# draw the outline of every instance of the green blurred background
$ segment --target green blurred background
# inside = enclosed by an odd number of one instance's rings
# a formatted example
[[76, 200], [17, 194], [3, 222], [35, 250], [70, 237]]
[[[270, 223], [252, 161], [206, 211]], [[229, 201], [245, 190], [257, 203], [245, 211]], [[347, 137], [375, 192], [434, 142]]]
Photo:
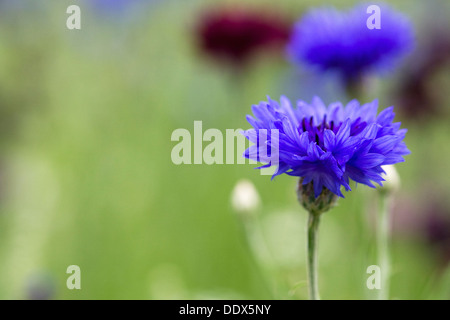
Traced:
[[[193, 130], [194, 120], [202, 120], [204, 129], [249, 128], [244, 116], [250, 113], [250, 106], [270, 96], [275, 99], [285, 93], [292, 99], [310, 100], [314, 92], [301, 90], [310, 80], [297, 75], [283, 55], [259, 54], [245, 70], [237, 75], [228, 66], [206, 58], [196, 47], [195, 26], [204, 9], [236, 4], [275, 9], [293, 23], [307, 8], [330, 3], [343, 8], [353, 5], [355, 1], [165, 1], [145, 1], [118, 9], [112, 5], [94, 6], [89, 2], [61, 0], [23, 1], [0, 1], [0, 299], [48, 298], [53, 299], [306, 299], [305, 236], [306, 214], [296, 202], [294, 178], [281, 176], [272, 181], [253, 169], [254, 165], [174, 165], [171, 160], [171, 133], [178, 128]], [[450, 224], [439, 223], [445, 240], [431, 241], [424, 222], [434, 209], [448, 221], [449, 215], [450, 97], [449, 59], [430, 78], [428, 87], [436, 98], [437, 114], [429, 115], [425, 104], [418, 118], [399, 112], [397, 117], [409, 131], [405, 140], [412, 153], [398, 168], [403, 184], [395, 200], [391, 255], [393, 267], [391, 299], [450, 299], [449, 238]], [[376, 263], [373, 230], [367, 208], [376, 195], [375, 190], [361, 186], [347, 195], [322, 221], [320, 240], [320, 284], [322, 297], [328, 299], [371, 299], [375, 294], [366, 287], [366, 267]], [[229, 199], [235, 185], [242, 178], [251, 180], [260, 194], [262, 206], [250, 228], [256, 228], [267, 251], [264, 257], [247, 244], [245, 222], [233, 209]], [[405, 0], [395, 2], [394, 7], [412, 17], [418, 37], [417, 51], [425, 45], [433, 22], [448, 34], [449, 4], [446, 0], [426, 2]], [[365, 102], [378, 97], [383, 108], [394, 103], [395, 89], [405, 70], [410, 70], [416, 61], [413, 55], [404, 66], [388, 77], [374, 78], [373, 90], [364, 98]], [[82, 14], [82, 30], [66, 29], [66, 8], [72, 4], [80, 5]], [[81, 290], [67, 290], [68, 265], [78, 265], [81, 269]], [[346, 98], [342, 93], [323, 98], [327, 103]]]

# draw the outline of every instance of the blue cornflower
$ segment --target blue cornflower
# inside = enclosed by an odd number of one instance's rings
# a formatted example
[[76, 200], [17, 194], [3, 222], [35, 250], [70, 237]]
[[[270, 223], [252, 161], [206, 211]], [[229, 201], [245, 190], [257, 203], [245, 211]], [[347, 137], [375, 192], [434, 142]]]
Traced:
[[270, 99], [252, 107], [255, 118], [247, 115], [248, 122], [254, 127], [242, 133], [254, 144], [244, 152], [244, 157], [267, 164], [263, 167], [277, 166], [278, 170], [272, 177], [285, 173], [289, 175], [301, 177], [303, 186], [312, 183], [315, 198], [319, 196], [325, 188], [338, 196], [343, 197], [341, 190], [342, 185], [349, 192], [350, 179], [374, 188], [374, 182], [382, 185], [384, 171], [381, 166], [404, 162], [403, 156], [410, 153], [403, 141], [407, 130], [400, 128], [400, 122], [393, 123], [394, 116], [393, 107], [389, 107], [377, 115], [378, 100], [362, 105], [356, 100], [349, 102], [345, 107], [339, 102], [332, 103], [327, 107], [320, 98], [314, 97], [311, 104], [298, 100], [297, 108], [293, 108], [287, 97], [281, 97], [280, 103]]
[[412, 23], [404, 16], [385, 5], [380, 6], [380, 29], [369, 29], [366, 22], [370, 16], [367, 12], [368, 5], [359, 5], [345, 13], [334, 8], [321, 8], [309, 10], [295, 26], [287, 49], [289, 57], [296, 63], [304, 63], [314, 66], [323, 71], [333, 70], [337, 71], [347, 80], [353, 80], [368, 72], [382, 72], [393, 69], [400, 58], [412, 49], [414, 41]]
[[91, 0], [90, 2], [95, 6], [101, 8], [105, 10], [116, 11], [123, 11], [127, 9], [126, 8], [143, 1], [139, 0]]
[[101, 14], [107, 16], [111, 16], [115, 18], [120, 17], [127, 17], [130, 12], [132, 13], [139, 12], [145, 10], [148, 6], [155, 5], [162, 2], [161, 0], [85, 0], [86, 4], [88, 4], [94, 9], [96, 13]]

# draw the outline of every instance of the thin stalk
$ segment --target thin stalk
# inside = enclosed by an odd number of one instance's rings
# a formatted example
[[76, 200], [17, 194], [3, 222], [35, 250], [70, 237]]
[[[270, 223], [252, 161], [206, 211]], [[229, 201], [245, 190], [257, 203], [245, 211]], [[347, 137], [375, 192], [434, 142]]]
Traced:
[[351, 78], [346, 78], [344, 81], [345, 90], [347, 95], [347, 98], [350, 100], [356, 99], [360, 101], [363, 97], [366, 91], [366, 80], [363, 76], [359, 75], [360, 76], [355, 76]]
[[318, 230], [320, 218], [320, 214], [309, 213], [308, 223], [307, 238], [307, 250], [308, 254], [307, 265], [308, 274], [309, 292], [310, 300], [320, 300], [319, 290], [318, 285], [318, 271], [317, 260]]
[[390, 198], [388, 193], [382, 192], [384, 193], [380, 193], [379, 200], [380, 198], [379, 204], [377, 222], [377, 250], [378, 264], [380, 268], [381, 272], [381, 287], [378, 293], [378, 300], [387, 300], [389, 297], [389, 290], [390, 266], [389, 243], [390, 218], [389, 213], [389, 198]]

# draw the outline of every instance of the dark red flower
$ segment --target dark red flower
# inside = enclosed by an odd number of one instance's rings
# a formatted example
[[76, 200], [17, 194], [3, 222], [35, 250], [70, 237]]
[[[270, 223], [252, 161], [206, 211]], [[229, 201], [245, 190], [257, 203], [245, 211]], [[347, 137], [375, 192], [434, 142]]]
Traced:
[[440, 188], [433, 187], [427, 182], [422, 182], [424, 191], [420, 195], [416, 194], [403, 195], [396, 198], [393, 210], [393, 235], [398, 236], [406, 236], [421, 240], [435, 256], [440, 266], [445, 267], [450, 261], [450, 204], [445, 200], [446, 194], [442, 192]]
[[439, 107], [442, 103], [441, 98], [439, 94], [440, 90], [435, 87], [433, 83], [433, 77], [443, 70], [450, 60], [450, 36], [445, 32], [436, 32], [429, 32], [428, 40], [422, 48], [418, 50], [411, 60], [413, 61], [405, 73], [394, 93], [396, 101], [395, 105], [397, 105], [403, 114], [408, 118], [423, 121], [424, 117], [432, 115], [436, 116], [443, 112]]
[[246, 10], [242, 9], [223, 9], [210, 11], [206, 12], [200, 20], [197, 30], [197, 34], [200, 48], [211, 57], [227, 60], [239, 65], [245, 64], [256, 53], [274, 47], [280, 48], [286, 43], [289, 38], [290, 30], [290, 24], [279, 16], [271, 13]]
[[430, 207], [426, 213], [425, 218], [424, 224], [425, 230], [425, 234], [429, 243], [434, 247], [439, 255], [441, 261], [444, 265], [450, 262], [450, 213], [449, 209], [444, 206], [440, 204], [435, 204]]

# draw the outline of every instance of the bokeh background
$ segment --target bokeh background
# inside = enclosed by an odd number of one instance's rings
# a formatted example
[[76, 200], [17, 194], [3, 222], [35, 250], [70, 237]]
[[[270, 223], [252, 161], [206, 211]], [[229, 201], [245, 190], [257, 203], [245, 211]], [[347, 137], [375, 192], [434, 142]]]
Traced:
[[[237, 1], [77, 0], [0, 0], [0, 299], [306, 299], [305, 226], [307, 215], [296, 202], [294, 178], [281, 176], [272, 181], [249, 165], [173, 165], [171, 133], [178, 128], [193, 130], [194, 120], [202, 120], [204, 129], [248, 128], [245, 118], [252, 104], [284, 94], [293, 100], [310, 100], [316, 93], [327, 103], [351, 100], [332, 76], [316, 75], [288, 63], [283, 44], [253, 51], [247, 59], [215, 57], [201, 45], [204, 34], [198, 30], [212, 10], [240, 9], [269, 14], [282, 30], [291, 26], [310, 7], [331, 4], [339, 8], [352, 7], [356, 1], [268, 0]], [[382, 107], [395, 105], [398, 118], [409, 131], [405, 140], [412, 153], [397, 167], [402, 185], [393, 202], [391, 299], [450, 299], [450, 176], [449, 172], [450, 144], [450, 3], [446, 1], [401, 0], [391, 5], [412, 19], [417, 39], [416, 48], [393, 73], [371, 78], [371, 89], [362, 99], [364, 103], [378, 98]], [[320, 239], [320, 286], [323, 299], [372, 299], [375, 293], [366, 288], [366, 268], [376, 263], [373, 225], [369, 210], [377, 191], [361, 186], [349, 194], [322, 221]], [[261, 206], [250, 218], [234, 210], [230, 200], [233, 188], [241, 178], [252, 181], [260, 196]], [[82, 14], [82, 30], [67, 30], [68, 5], [79, 4]], [[81, 269], [81, 290], [67, 290], [67, 266], [78, 265]]]

